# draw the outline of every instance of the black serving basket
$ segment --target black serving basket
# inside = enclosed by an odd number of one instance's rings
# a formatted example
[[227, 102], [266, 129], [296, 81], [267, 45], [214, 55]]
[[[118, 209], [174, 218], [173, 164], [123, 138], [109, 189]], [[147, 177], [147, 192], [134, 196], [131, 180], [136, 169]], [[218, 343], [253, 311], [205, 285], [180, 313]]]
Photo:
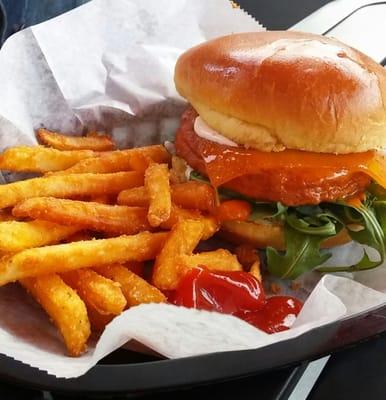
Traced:
[[[187, 387], [245, 377], [299, 363], [303, 361], [309, 361], [354, 345], [386, 332], [386, 306], [381, 308], [317, 328], [303, 334], [296, 338], [258, 349], [217, 353], [199, 356], [168, 360], [120, 349], [109, 355], [83, 376], [71, 379], [59, 379], [0, 354], [0, 380], [16, 385], [44, 390], [67, 393], [72, 392], [88, 394], [124, 394], [153, 392], [158, 390]], [[0, 43], [5, 31], [6, 17], [0, 0]], [[283, 10], [282, 1], [263, 0], [265, 13], [267, 7], [278, 8], [278, 2]], [[259, 15], [253, 8], [253, 1], [239, 1], [239, 3], [252, 14]], [[312, 3], [316, 6], [308, 12], [311, 12], [329, 1], [307, 0], [307, 8]], [[375, 2], [364, 7], [374, 4], [386, 4], [386, 2]], [[263, 19], [264, 25], [270, 27], [269, 23]], [[291, 1], [292, 15], [295, 6]], [[303, 0], [293, 1], [300, 5]], [[289, 26], [297, 20], [291, 20]], [[358, 10], [353, 10], [352, 15]]]
[[158, 390], [193, 386], [244, 377], [294, 364], [298, 364], [302, 361], [315, 359], [368, 339], [386, 331], [386, 306], [377, 310], [320, 327], [305, 333], [297, 338], [254, 350], [224, 352], [172, 360], [155, 358], [121, 349], [107, 357], [82, 377], [71, 379], [59, 379], [4, 356], [0, 356], [0, 379], [7, 382], [32, 388], [61, 392], [72, 392], [93, 394], [144, 393]]

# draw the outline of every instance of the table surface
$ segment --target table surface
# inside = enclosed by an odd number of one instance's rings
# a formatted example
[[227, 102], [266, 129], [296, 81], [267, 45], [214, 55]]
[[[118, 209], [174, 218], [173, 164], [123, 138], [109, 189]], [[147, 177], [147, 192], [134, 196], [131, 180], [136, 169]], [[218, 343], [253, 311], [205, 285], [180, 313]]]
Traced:
[[[331, 357], [308, 398], [312, 400], [327, 399], [385, 399], [386, 371], [386, 336], [381, 336], [366, 343], [358, 345], [353, 348], [343, 351]], [[306, 363], [297, 367], [287, 368], [253, 377], [235, 381], [182, 391], [177, 391], [152, 395], [151, 399], [175, 399], [183, 397], [187, 399], [193, 398], [219, 396], [224, 400], [237, 398], [266, 400], [277, 399], [283, 400], [288, 398], [307, 365]], [[289, 1], [275, 0], [238, 0], [240, 6], [256, 17], [263, 25], [270, 29], [287, 29], [331, 0], [293, 0]], [[7, 28], [5, 32], [5, 37], [22, 28], [45, 20], [87, 2], [89, 0], [2, 0], [7, 13]], [[37, 399], [64, 399], [62, 395], [58, 394], [46, 393], [0, 384], [0, 399]], [[300, 396], [290, 400], [301, 400]], [[147, 396], [142, 398], [151, 398]]]

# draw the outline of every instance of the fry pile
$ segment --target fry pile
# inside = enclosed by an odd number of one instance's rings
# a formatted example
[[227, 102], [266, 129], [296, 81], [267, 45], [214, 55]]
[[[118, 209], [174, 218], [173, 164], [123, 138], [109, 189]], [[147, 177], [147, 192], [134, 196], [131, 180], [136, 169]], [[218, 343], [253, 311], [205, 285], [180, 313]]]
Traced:
[[211, 186], [198, 182], [187, 182], [174, 166], [178, 164], [161, 145], [114, 151], [114, 144], [109, 135], [90, 134], [84, 137], [69, 137], [42, 129], [36, 134], [42, 145], [31, 147], [21, 146], [8, 149], [0, 155], [0, 170], [39, 173], [41, 177], [0, 185], [0, 286], [17, 280], [43, 308], [60, 331], [70, 355], [78, 356], [85, 351], [91, 331], [100, 331], [116, 316], [129, 307], [145, 303], [167, 301], [164, 292], [175, 289], [180, 279], [189, 269], [202, 265], [210, 269], [241, 270], [242, 266], [234, 255], [223, 249], [207, 252], [193, 253], [200, 241], [210, 238], [218, 229], [217, 221], [211, 215], [215, 205], [215, 193]]

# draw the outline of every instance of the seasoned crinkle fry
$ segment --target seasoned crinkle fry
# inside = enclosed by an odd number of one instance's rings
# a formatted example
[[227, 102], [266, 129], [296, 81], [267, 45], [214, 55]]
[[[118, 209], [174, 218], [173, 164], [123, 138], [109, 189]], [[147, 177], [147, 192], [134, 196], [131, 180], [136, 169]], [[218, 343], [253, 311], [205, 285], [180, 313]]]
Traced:
[[151, 226], [156, 227], [169, 219], [172, 205], [171, 198], [168, 166], [165, 164], [151, 164], [147, 169], [145, 173], [145, 187], [149, 197], [149, 201], [148, 220]]
[[85, 229], [89, 229], [114, 234], [133, 234], [141, 231], [151, 229], [147, 219], [147, 209], [138, 207], [133, 207], [114, 205], [109, 205], [93, 202], [89, 202], [54, 198], [50, 197], [36, 197], [28, 199], [14, 207], [13, 214], [17, 217], [28, 217], [36, 219], [43, 219], [65, 225], [76, 225]]
[[[173, 203], [181, 207], [189, 209], [197, 209], [203, 211], [209, 211], [213, 210], [215, 203], [215, 195], [214, 190], [210, 185], [199, 182], [192, 181], [184, 183], [176, 184], [171, 186], [171, 198]], [[117, 202], [119, 204], [131, 206], [143, 206], [145, 207], [149, 205], [149, 197], [145, 187], [137, 187], [122, 191], [118, 196]]]
[[120, 263], [128, 261], [142, 261], [154, 259], [159, 252], [167, 237], [167, 233], [156, 233], [142, 232], [138, 234], [130, 236], [122, 236], [115, 238], [76, 242], [36, 248], [24, 250], [12, 256], [3, 256], [0, 260], [0, 286], [23, 278], [37, 276], [56, 272], [60, 273], [75, 269], [92, 267], [96, 265], [102, 265], [114, 263]]
[[55, 149], [62, 150], [83, 150], [104, 151], [115, 150], [115, 145], [110, 135], [99, 135], [95, 133], [80, 137], [64, 135], [44, 129], [39, 129], [37, 132], [37, 137], [40, 142], [51, 147]]
[[123, 311], [127, 303], [119, 284], [105, 277], [90, 269], [71, 270], [60, 275], [65, 282], [76, 291], [85, 303], [88, 309], [95, 309], [98, 313], [118, 315]]
[[100, 156], [81, 161], [69, 169], [55, 173], [55, 175], [72, 174], [89, 172], [96, 173], [110, 173], [114, 172], [136, 170], [143, 173], [149, 164], [149, 160], [156, 162], [165, 163], [169, 161], [170, 155], [163, 146], [159, 145], [145, 147], [119, 151], [115, 151], [100, 155]]
[[122, 172], [107, 174], [93, 174], [93, 173], [43, 177], [37, 178], [0, 185], [0, 208], [4, 208], [12, 206], [24, 200], [32, 197], [49, 196], [65, 198], [69, 198], [77, 196], [89, 196], [99, 194], [112, 194], [117, 193], [127, 188], [143, 185], [143, 174], [135, 171], [129, 172]]
[[178, 258], [182, 255], [191, 255], [201, 239], [207, 228], [205, 219], [201, 219], [197, 220], [185, 220], [178, 223], [174, 226], [167, 239], [161, 251], [156, 258], [152, 279], [155, 286], [162, 290], [173, 290], [177, 287], [181, 273], [178, 267]]
[[145, 303], [156, 303], [165, 302], [166, 298], [161, 291], [133, 272], [124, 266], [118, 264], [96, 267], [95, 269], [98, 273], [120, 284], [123, 293], [127, 301], [129, 307]]
[[14, 253], [25, 249], [53, 244], [57, 243], [81, 230], [81, 228], [75, 225], [70, 226], [66, 226], [47, 221], [39, 220], [22, 222], [16, 221], [8, 221], [0, 222], [0, 251], [6, 253]]
[[4, 170], [22, 172], [36, 172], [43, 173], [51, 171], [57, 171], [69, 168], [77, 163], [81, 160], [92, 157], [96, 157], [98, 154], [90, 150], [62, 151], [41, 146], [27, 147], [29, 146], [22, 146], [6, 149], [0, 156], [0, 169]]
[[87, 341], [91, 333], [90, 329], [90, 325], [85, 304], [74, 290], [67, 285], [57, 274], [50, 274], [34, 278], [27, 278], [20, 281], [22, 285], [35, 299], [47, 313], [58, 328], [65, 342], [67, 348], [70, 355], [75, 356], [79, 356], [86, 348]]
[[206, 252], [203, 252], [191, 255], [182, 255], [179, 257], [177, 262], [183, 273], [187, 272], [189, 269], [201, 266], [207, 267], [209, 270], [228, 271], [242, 271], [242, 266], [238, 261], [236, 256], [231, 253], [227, 250], [223, 249], [218, 249], [218, 250]]

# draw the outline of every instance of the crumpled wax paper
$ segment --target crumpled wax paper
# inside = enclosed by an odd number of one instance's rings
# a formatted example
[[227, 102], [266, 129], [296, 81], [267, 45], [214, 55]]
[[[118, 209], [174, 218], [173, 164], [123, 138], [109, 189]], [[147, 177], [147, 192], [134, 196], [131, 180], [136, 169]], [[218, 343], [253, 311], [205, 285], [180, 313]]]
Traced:
[[[244, 31], [258, 31], [264, 28], [242, 10], [233, 8], [227, 0], [114, 0], [95, 0], [66, 14], [16, 34], [7, 41], [0, 52], [0, 149], [15, 145], [36, 143], [34, 130], [42, 126], [80, 136], [85, 128], [110, 131], [121, 148], [162, 142], [172, 137], [185, 104], [175, 91], [173, 80], [174, 65], [179, 54], [194, 45], [217, 36]], [[0, 288], [0, 352], [58, 377], [69, 378], [82, 375], [106, 355], [129, 341], [134, 339], [164, 356], [172, 358], [222, 351], [257, 348], [295, 337], [309, 330], [342, 318], [366, 311], [386, 303], [386, 268], [382, 267], [374, 271], [344, 277], [311, 273], [302, 282], [302, 291], [308, 298], [291, 330], [271, 335], [262, 332], [243, 321], [231, 316], [161, 304], [150, 304], [133, 307], [111, 322], [97, 342], [91, 343], [86, 354], [78, 358], [68, 357], [57, 331], [42, 311], [17, 283]], [[359, 257], [362, 250], [359, 246], [347, 245], [334, 250], [334, 257], [342, 263], [353, 257]], [[12, 176], [3, 177], [8, 181]]]

